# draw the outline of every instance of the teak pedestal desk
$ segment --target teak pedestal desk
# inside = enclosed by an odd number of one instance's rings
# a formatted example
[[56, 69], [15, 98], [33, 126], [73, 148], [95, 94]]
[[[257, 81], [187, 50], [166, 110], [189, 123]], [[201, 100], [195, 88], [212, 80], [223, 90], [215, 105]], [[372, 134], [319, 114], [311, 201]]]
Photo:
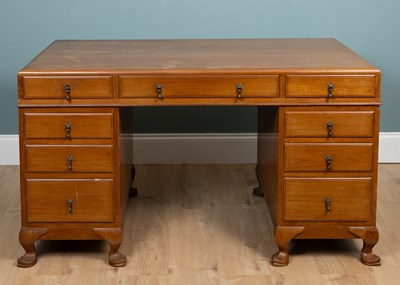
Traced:
[[18, 239], [27, 253], [18, 259], [18, 267], [28, 267], [34, 265], [37, 259], [34, 244], [36, 240], [103, 239], [110, 243], [109, 262], [111, 266], [125, 266], [126, 258], [119, 250], [123, 234], [123, 220], [126, 203], [134, 174], [131, 141], [124, 139], [123, 133], [132, 133], [131, 106], [244, 105], [258, 106], [258, 160], [256, 173], [266, 200], [275, 229], [275, 240], [279, 250], [272, 258], [272, 265], [283, 266], [288, 264], [288, 243], [293, 239], [335, 238], [340, 239], [360, 238], [364, 241], [360, 260], [367, 265], [380, 265], [380, 258], [371, 251], [379, 239], [376, 223], [377, 170], [380, 93], [380, 71], [334, 39], [254, 39], [249, 40], [135, 40], [113, 41], [55, 41], [18, 73], [18, 93], [21, 181], [21, 205], [22, 225]]

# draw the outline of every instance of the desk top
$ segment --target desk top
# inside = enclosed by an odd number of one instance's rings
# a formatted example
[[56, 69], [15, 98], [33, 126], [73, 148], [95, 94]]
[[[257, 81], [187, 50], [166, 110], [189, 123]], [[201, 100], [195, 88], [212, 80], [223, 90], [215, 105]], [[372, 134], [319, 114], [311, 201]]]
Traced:
[[336, 40], [330, 39], [236, 39], [200, 40], [60, 40], [53, 43], [24, 68], [19, 72], [27, 74], [54, 73], [108, 72], [116, 73], [120, 72], [143, 73], [152, 72], [167, 73], [176, 72], [195, 73], [199, 72], [210, 73], [266, 72], [280, 72], [305, 70], [310, 71], [324, 71], [331, 72], [337, 70], [350, 72], [363, 70], [377, 72], [375, 68], [351, 50]]

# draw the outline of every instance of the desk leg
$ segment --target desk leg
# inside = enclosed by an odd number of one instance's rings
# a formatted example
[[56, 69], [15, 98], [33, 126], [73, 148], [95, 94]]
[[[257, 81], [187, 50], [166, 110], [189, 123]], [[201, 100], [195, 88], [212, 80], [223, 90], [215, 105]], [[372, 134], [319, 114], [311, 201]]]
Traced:
[[21, 246], [25, 249], [26, 253], [17, 260], [17, 266], [25, 268], [30, 267], [36, 264], [37, 260], [37, 256], [36, 251], [34, 244], [40, 237], [44, 235], [48, 232], [48, 228], [33, 228], [21, 227], [19, 235], [19, 239]]
[[363, 240], [363, 247], [361, 251], [361, 262], [366, 265], [371, 266], [377, 266], [381, 265], [381, 261], [380, 257], [373, 253], [372, 250], [377, 243], [379, 239], [379, 233], [376, 227], [350, 227], [350, 232]]
[[272, 256], [271, 258], [271, 262], [273, 266], [284, 266], [288, 265], [289, 261], [289, 255], [288, 250], [287, 248], [289, 243], [294, 237], [298, 235], [304, 231], [304, 227], [282, 227], [278, 226], [276, 229], [275, 234], [275, 240], [278, 247], [279, 251]]
[[126, 256], [119, 252], [119, 248], [122, 242], [122, 229], [118, 228], [95, 228], [94, 233], [102, 238], [108, 242], [110, 247], [108, 258], [109, 260], [109, 264], [114, 267], [124, 267], [126, 264]]
[[132, 180], [130, 189], [129, 193], [129, 197], [136, 197], [138, 195], [138, 191], [136, 187], [135, 189], [132, 185], [135, 178], [136, 170], [135, 172], [135, 167], [136, 166], [132, 165]]
[[259, 197], [264, 197], [264, 194], [262, 189], [261, 186], [259, 175], [259, 167], [257, 163], [255, 171], [256, 172], [256, 176], [258, 181], [258, 187], [253, 188], [253, 195]]

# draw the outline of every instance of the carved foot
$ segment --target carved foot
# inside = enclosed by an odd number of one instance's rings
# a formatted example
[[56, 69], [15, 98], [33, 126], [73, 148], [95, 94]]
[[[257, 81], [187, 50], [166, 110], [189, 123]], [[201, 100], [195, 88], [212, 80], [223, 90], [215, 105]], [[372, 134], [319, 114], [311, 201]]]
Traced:
[[110, 266], [117, 267], [124, 267], [126, 264], [126, 256], [123, 254], [117, 251], [118, 252], [112, 253], [111, 250], [110, 250], [108, 258], [109, 258], [109, 262]]
[[366, 252], [365, 253], [364, 248], [361, 253], [361, 257], [360, 259], [362, 263], [368, 266], [379, 266], [381, 265], [381, 261], [380, 257], [375, 254], [372, 252]]
[[273, 266], [280, 267], [288, 265], [289, 261], [289, 255], [287, 250], [281, 250], [271, 256], [271, 263]]
[[[130, 189], [129, 193], [129, 197], [136, 197], [138, 195], [138, 191], [137, 188], [135, 188], [131, 186]], [[132, 185], [135, 178], [136, 172], [135, 167], [136, 166], [132, 165], [132, 180], [131, 185]]]
[[253, 195], [259, 197], [264, 197], [264, 194], [260, 186], [259, 186], [255, 188], [253, 188]]
[[35, 249], [33, 253], [26, 253], [17, 260], [17, 265], [18, 267], [27, 268], [32, 266], [36, 264], [37, 262], [36, 251]]
[[138, 191], [137, 188], [131, 187], [129, 193], [129, 197], [136, 197], [138, 195]]
[[19, 235], [19, 239], [21, 246], [25, 249], [26, 253], [18, 259], [17, 264], [18, 268], [19, 267], [25, 268], [30, 267], [36, 264], [37, 260], [36, 250], [34, 246], [35, 241], [37, 240], [43, 235], [47, 233], [47, 229], [45, 228], [29, 228], [21, 227]]
[[256, 175], [258, 182], [259, 186], [254, 188], [253, 189], [253, 195], [259, 197], [264, 197], [264, 194], [262, 190], [260, 181], [259, 177], [259, 173], [260, 169], [259, 165], [257, 164], [255, 169]]
[[274, 266], [284, 266], [288, 265], [289, 261], [289, 255], [288, 250], [287, 248], [290, 241], [296, 236], [304, 231], [304, 227], [277, 227], [275, 233], [275, 240], [278, 247], [279, 251], [272, 256], [271, 259], [271, 264]]
[[350, 232], [363, 240], [363, 247], [361, 251], [361, 255], [360, 259], [363, 264], [370, 266], [381, 266], [381, 260], [379, 256], [373, 253], [372, 249], [377, 243], [379, 239], [379, 233], [376, 227], [350, 227]]
[[122, 229], [118, 228], [95, 228], [94, 233], [99, 236], [105, 240], [109, 243], [110, 248], [108, 256], [108, 259], [110, 266], [117, 267], [122, 267], [126, 265], [126, 256], [119, 252], [119, 248], [121, 244], [122, 240]]

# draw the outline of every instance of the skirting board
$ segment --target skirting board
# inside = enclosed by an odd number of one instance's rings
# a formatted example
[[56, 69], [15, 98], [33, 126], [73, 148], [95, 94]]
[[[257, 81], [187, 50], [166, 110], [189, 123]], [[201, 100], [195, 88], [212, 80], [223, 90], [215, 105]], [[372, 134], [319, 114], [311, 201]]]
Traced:
[[[120, 138], [124, 140], [133, 140], [134, 156], [133, 161], [137, 164], [177, 164], [220, 163], [256, 163], [256, 147], [257, 135], [253, 133], [225, 133], [215, 134], [203, 133], [201, 134], [142, 134], [128, 135]], [[385, 132], [380, 134], [379, 151], [379, 163], [400, 163], [400, 132]], [[0, 135], [0, 165], [19, 165], [19, 158], [18, 135]]]

